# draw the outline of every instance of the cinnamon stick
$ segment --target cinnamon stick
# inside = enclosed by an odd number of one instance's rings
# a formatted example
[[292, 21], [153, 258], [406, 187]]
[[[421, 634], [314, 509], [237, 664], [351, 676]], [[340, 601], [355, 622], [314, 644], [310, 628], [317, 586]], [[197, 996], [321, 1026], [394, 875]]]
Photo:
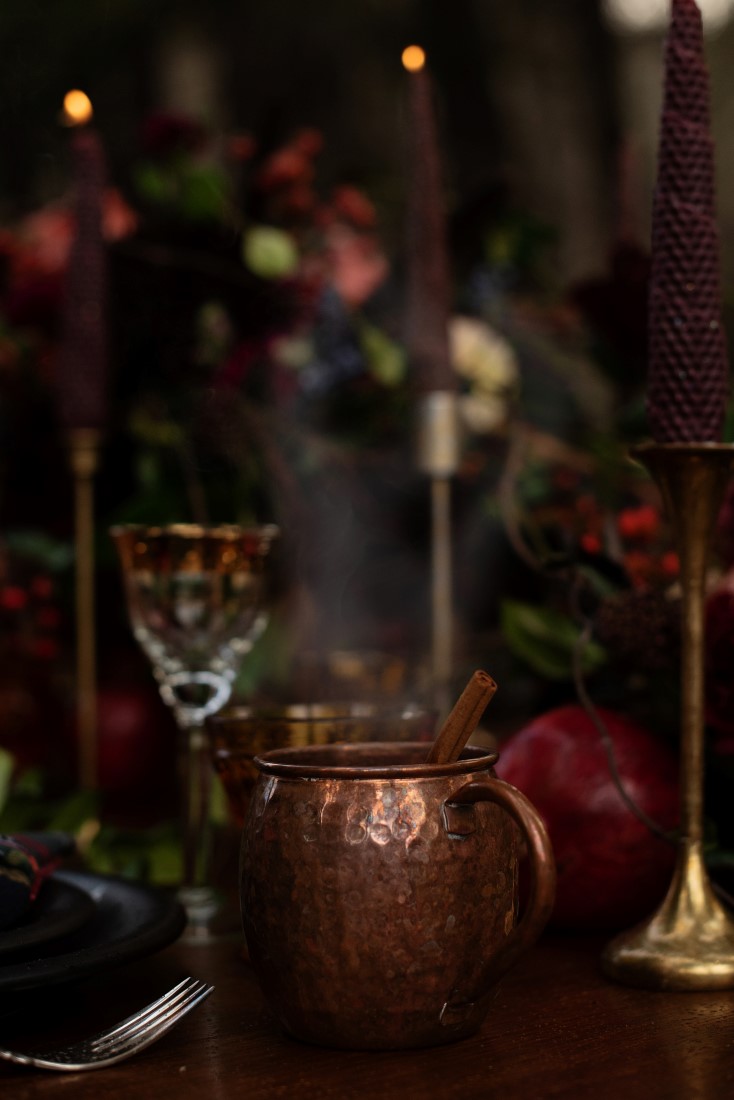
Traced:
[[434, 741], [426, 759], [426, 763], [451, 763], [459, 759], [460, 754], [477, 725], [487, 705], [497, 690], [497, 685], [490, 675], [481, 670], [476, 670], [454, 706]]

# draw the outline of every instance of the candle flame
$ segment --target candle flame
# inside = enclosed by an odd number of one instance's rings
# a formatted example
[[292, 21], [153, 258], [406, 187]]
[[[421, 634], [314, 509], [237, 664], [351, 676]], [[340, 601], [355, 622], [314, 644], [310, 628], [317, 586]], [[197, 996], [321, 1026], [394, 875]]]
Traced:
[[409, 45], [402, 51], [402, 63], [405, 69], [410, 72], [415, 72], [420, 71], [424, 67], [426, 59], [425, 51], [419, 45]]
[[63, 113], [62, 118], [65, 125], [70, 126], [84, 125], [90, 121], [93, 115], [91, 100], [84, 92], [78, 89], [72, 89], [65, 94], [63, 102]]

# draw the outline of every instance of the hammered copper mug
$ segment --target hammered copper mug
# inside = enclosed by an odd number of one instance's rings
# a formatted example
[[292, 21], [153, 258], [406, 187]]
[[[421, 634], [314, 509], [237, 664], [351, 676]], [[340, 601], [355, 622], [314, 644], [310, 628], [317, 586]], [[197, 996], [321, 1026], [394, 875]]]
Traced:
[[[318, 746], [273, 750], [256, 759], [259, 774], [243, 836], [241, 896], [243, 921], [250, 957], [266, 998], [284, 1029], [298, 1039], [333, 1047], [359, 1049], [396, 1049], [443, 1044], [468, 1036], [480, 1027], [489, 1006], [488, 992], [499, 976], [536, 940], [551, 913], [555, 889], [555, 869], [549, 840], [537, 812], [522, 794], [493, 774], [497, 754], [471, 747], [453, 764], [425, 764], [426, 744], [384, 743]], [[531, 871], [528, 903], [518, 924], [518, 862], [523, 833]]]

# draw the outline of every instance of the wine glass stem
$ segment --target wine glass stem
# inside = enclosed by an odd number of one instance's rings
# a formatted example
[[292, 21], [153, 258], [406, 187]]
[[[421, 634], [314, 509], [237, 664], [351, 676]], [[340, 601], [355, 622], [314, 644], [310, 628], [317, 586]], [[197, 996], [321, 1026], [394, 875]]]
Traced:
[[181, 790], [182, 799], [183, 857], [183, 891], [198, 891], [208, 888], [210, 833], [209, 825], [210, 771], [206, 738], [203, 726], [199, 723], [184, 723], [181, 728], [183, 738]]

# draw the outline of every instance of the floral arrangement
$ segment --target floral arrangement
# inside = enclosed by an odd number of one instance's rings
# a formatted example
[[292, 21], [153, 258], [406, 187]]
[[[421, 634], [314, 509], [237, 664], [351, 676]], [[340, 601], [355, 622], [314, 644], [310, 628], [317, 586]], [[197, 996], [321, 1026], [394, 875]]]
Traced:
[[[129, 790], [139, 791], [142, 772], [161, 775], [161, 752], [171, 754], [170, 732], [142, 661], [137, 666], [105, 528], [122, 521], [247, 520], [279, 508], [288, 530], [313, 541], [301, 498], [318, 482], [344, 498], [386, 491], [399, 469], [398, 511], [407, 500], [408, 536], [425, 556], [422, 480], [409, 471], [411, 382], [400, 336], [399, 286], [380, 234], [377, 210], [363, 190], [348, 182], [324, 183], [319, 174], [323, 137], [315, 129], [301, 130], [279, 148], [261, 151], [250, 134], [231, 135], [221, 148], [204, 128], [186, 118], [157, 114], [146, 120], [129, 178], [103, 192], [103, 225], [113, 284], [111, 411], [97, 494], [99, 587], [107, 609], [100, 633], [99, 723], [101, 803], [74, 792], [71, 508], [66, 455], [53, 404], [64, 286], [75, 230], [72, 202], [67, 195], [6, 228], [0, 236], [0, 433], [4, 453], [16, 456], [4, 475], [7, 525], [0, 548], [0, 617], [2, 647], [23, 667], [14, 688], [0, 689], [0, 705], [18, 721], [0, 745], [13, 756], [0, 797], [0, 821], [7, 829], [48, 822], [60, 827], [105, 816], [129, 826]], [[472, 439], [490, 439], [503, 430], [517, 397], [518, 368], [511, 345], [483, 319], [462, 314], [452, 321], [452, 354], [462, 384], [464, 416]], [[299, 634], [289, 604], [287, 628], [278, 617], [247, 668], [247, 694], [285, 673]], [[92, 848], [99, 867], [115, 867], [115, 851], [134, 859], [136, 845], [105, 825]], [[171, 869], [171, 838], [158, 836], [155, 867]], [[64, 759], [59, 784], [50, 786], [44, 762]], [[381, 637], [403, 644], [404, 626], [389, 620]], [[45, 735], [49, 709], [56, 715], [53, 752]], [[11, 691], [33, 680], [31, 695], [15, 701]], [[39, 514], [35, 486], [43, 480], [49, 487]], [[120, 669], [132, 669], [123, 691]]]
[[[101, 644], [114, 655], [132, 650], [105, 529], [119, 521], [246, 520], [275, 512], [289, 533], [305, 590], [276, 617], [247, 670], [247, 691], [284, 689], [294, 655], [316, 635], [330, 642], [328, 615], [353, 623], [372, 606], [371, 645], [409, 649], [422, 634], [427, 540], [425, 486], [410, 462], [411, 378], [400, 334], [400, 278], [381, 237], [377, 209], [360, 187], [321, 179], [322, 134], [302, 129], [276, 150], [260, 150], [251, 134], [232, 134], [223, 145], [190, 119], [158, 114], [147, 119], [129, 179], [104, 193], [104, 223], [117, 305], [112, 413], [98, 495], [100, 584], [111, 597]], [[614, 249], [608, 278], [568, 289], [549, 285], [541, 259], [549, 238], [514, 216], [495, 220], [472, 267], [461, 271], [449, 341], [467, 436], [455, 497], [460, 611], [490, 666], [501, 671], [504, 699], [534, 711], [574, 699], [581, 688], [600, 706], [619, 706], [667, 739], [675, 735], [678, 656], [678, 565], [656, 493], [627, 457], [627, 446], [644, 435], [639, 364], [644, 362], [645, 252], [627, 242]], [[71, 714], [70, 623], [70, 513], [65, 458], [54, 415], [52, 389], [58, 347], [61, 292], [75, 227], [65, 198], [21, 220], [0, 235], [0, 434], [17, 467], [5, 477], [8, 523], [0, 551], [1, 642], [60, 712]], [[105, 806], [122, 806], [142, 767], [161, 770], [129, 730], [162, 728], [163, 716], [141, 663], [135, 672], [144, 686], [127, 708], [116, 682], [100, 685], [101, 738], [109, 737]], [[732, 752], [728, 676], [734, 639], [734, 598], [727, 574], [734, 538], [727, 513], [720, 524], [722, 583], [712, 585], [708, 658], [711, 744], [721, 762]], [[49, 751], [47, 743], [2, 792], [8, 828], [53, 797], [33, 768]], [[361, 604], [348, 585], [359, 564], [397, 548], [406, 558], [390, 557], [395, 586], [366, 587]], [[95, 843], [99, 867], [139, 866], [140, 851], [124, 832], [102, 829]], [[40, 729], [42, 715], [1, 689], [0, 706], [18, 715], [18, 730]], [[174, 842], [165, 832], [155, 834], [154, 875], [171, 874]], [[40, 531], [29, 490], [42, 472], [53, 475]], [[61, 820], [88, 820], [101, 807], [61, 800]], [[480, 551], [484, 539], [502, 550], [501, 567], [488, 572]], [[331, 538], [330, 569], [324, 572], [320, 547]], [[60, 738], [57, 755], [69, 755], [69, 738]]]

